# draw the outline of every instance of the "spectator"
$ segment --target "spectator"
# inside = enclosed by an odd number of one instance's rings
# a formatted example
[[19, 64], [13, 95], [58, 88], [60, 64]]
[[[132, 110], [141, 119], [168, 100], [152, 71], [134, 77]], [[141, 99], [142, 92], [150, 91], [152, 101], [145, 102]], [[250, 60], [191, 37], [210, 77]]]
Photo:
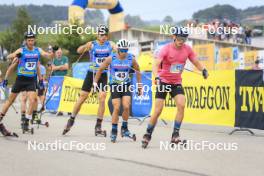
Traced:
[[[52, 72], [52, 76], [66, 76], [67, 74], [68, 68], [69, 70], [68, 57], [62, 55], [62, 50], [60, 47], [55, 53], [55, 57], [51, 66]], [[62, 116], [63, 114], [62, 112], [58, 112], [57, 115], [58, 116]]]
[[62, 50], [60, 47], [55, 53], [55, 57], [52, 64], [52, 76], [66, 76], [67, 74], [67, 72], [69, 68], [68, 62], [68, 58], [67, 57], [62, 55]]
[[261, 70], [260, 65], [259, 67], [260, 61], [258, 58], [255, 62], [253, 67], [251, 68], [254, 70]]
[[0, 69], [0, 82], [1, 84], [3, 80], [2, 77], [2, 73]]
[[245, 43], [250, 45], [251, 44], [252, 30], [247, 27], [246, 26], [245, 35]]

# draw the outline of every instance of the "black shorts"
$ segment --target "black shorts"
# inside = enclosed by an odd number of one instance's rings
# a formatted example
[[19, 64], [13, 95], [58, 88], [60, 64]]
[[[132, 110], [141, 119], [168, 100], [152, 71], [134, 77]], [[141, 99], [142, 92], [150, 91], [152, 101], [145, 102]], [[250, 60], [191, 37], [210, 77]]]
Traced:
[[21, 76], [17, 76], [16, 80], [12, 88], [11, 92], [14, 93], [18, 93], [24, 91], [36, 91], [36, 84], [35, 77], [29, 77]]
[[121, 98], [124, 96], [131, 96], [131, 88], [130, 84], [126, 84], [120, 85], [116, 84], [112, 84], [110, 85], [111, 91], [111, 97], [112, 99]]
[[161, 82], [162, 83], [158, 86], [157, 86], [156, 90], [156, 94], [155, 98], [163, 99], [167, 99], [166, 98], [167, 93], [170, 93], [171, 97], [173, 97], [173, 98], [177, 95], [181, 94], [184, 95], [184, 90], [181, 84], [169, 84]]
[[[90, 71], [88, 71], [86, 75], [85, 79], [83, 83], [82, 90], [86, 92], [90, 92], [93, 86], [93, 79], [96, 73], [94, 73]], [[102, 73], [102, 74], [98, 82], [98, 86], [100, 91], [106, 92], [107, 90], [107, 83], [108, 79], [107, 77], [107, 73]]]
[[38, 96], [43, 96], [44, 94], [45, 89], [38, 89], [37, 94], [38, 92]]

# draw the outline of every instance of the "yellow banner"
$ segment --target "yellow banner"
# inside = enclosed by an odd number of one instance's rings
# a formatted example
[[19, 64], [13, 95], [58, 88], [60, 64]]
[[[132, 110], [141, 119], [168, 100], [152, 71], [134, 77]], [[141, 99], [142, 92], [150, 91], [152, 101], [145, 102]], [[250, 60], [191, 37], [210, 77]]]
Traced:
[[252, 69], [252, 68], [254, 65], [254, 63], [258, 55], [258, 52], [256, 51], [245, 51], [244, 54], [244, 59], [245, 69]]
[[236, 67], [235, 66], [233, 62], [233, 48], [231, 47], [229, 48], [220, 48], [219, 51], [219, 61], [216, 65], [216, 69], [219, 70], [232, 70]]
[[195, 54], [196, 52], [197, 57], [208, 70], [214, 70], [215, 64], [214, 60], [215, 56], [215, 45], [213, 44], [203, 44], [201, 45], [194, 45], [193, 47]]
[[[59, 107], [58, 111], [68, 112], [72, 112], [74, 105], [77, 101], [80, 95], [81, 88], [83, 83], [83, 80], [78, 79], [70, 77], [64, 77], [64, 80], [62, 88], [61, 98]], [[98, 100], [98, 93], [93, 93], [95, 94], [90, 94], [86, 101], [85, 102], [82, 106], [80, 113], [81, 114], [97, 115], [98, 107], [99, 107]], [[110, 115], [107, 105], [106, 108], [105, 115]], [[109, 98], [109, 94], [106, 99], [106, 103], [107, 102]]]
[[[183, 72], [183, 83], [185, 94], [186, 100], [185, 115], [184, 122], [192, 123], [197, 124], [220, 125], [227, 126], [234, 126], [235, 120], [235, 71], [209, 71], [209, 78], [205, 81], [201, 75], [188, 72]], [[176, 106], [174, 101], [168, 94], [164, 105], [165, 106], [161, 115], [161, 118], [167, 120], [174, 120], [176, 115]], [[154, 101], [153, 106], [154, 108]]]

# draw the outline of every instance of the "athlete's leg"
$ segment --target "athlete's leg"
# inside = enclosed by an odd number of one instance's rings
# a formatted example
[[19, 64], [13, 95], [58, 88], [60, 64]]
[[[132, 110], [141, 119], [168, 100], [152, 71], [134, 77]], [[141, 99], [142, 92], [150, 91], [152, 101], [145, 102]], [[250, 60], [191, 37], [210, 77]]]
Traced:
[[130, 107], [131, 97], [129, 96], [123, 96], [122, 99], [122, 103], [123, 111], [122, 115], [123, 121], [126, 121], [126, 123], [129, 117], [130, 111]]
[[101, 127], [101, 125], [103, 118], [105, 110], [105, 102], [107, 93], [103, 91], [99, 91], [98, 96], [99, 96], [98, 98], [99, 102], [99, 106], [98, 110], [97, 117], [96, 127], [100, 127], [99, 126]]
[[8, 110], [15, 100], [18, 94], [19, 93], [13, 93], [13, 92], [9, 95], [8, 99], [4, 104], [2, 108], [1, 115], [3, 115], [4, 116], [7, 112]]
[[118, 125], [119, 115], [121, 100], [120, 98], [116, 98], [112, 99], [113, 108], [112, 119], [112, 124], [111, 139], [112, 142], [115, 142], [116, 140], [118, 129]]
[[27, 99], [27, 93], [28, 92], [25, 91], [21, 92], [20, 96], [21, 94], [21, 115], [25, 114], [26, 113]]
[[32, 115], [35, 107], [37, 103], [37, 93], [34, 91], [28, 91], [27, 93], [29, 100], [29, 106], [27, 110], [27, 117], [28, 119], [32, 119]]
[[73, 117], [75, 118], [77, 114], [78, 114], [80, 110], [82, 105], [88, 97], [89, 94], [90, 93], [82, 90], [80, 93], [80, 97], [79, 98], [75, 104], [72, 112], [72, 117]]

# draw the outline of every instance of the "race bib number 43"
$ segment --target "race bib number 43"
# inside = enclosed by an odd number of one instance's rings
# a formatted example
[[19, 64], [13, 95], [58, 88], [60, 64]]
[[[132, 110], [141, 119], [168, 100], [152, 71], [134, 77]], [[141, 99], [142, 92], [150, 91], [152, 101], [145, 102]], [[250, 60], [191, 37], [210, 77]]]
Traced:
[[34, 70], [36, 67], [36, 62], [26, 62], [25, 64], [25, 68], [28, 70]]
[[170, 73], [181, 73], [183, 71], [184, 65], [182, 64], [175, 64], [171, 65], [170, 69]]
[[128, 73], [126, 72], [115, 72], [115, 79], [119, 81], [124, 81], [127, 77]]

